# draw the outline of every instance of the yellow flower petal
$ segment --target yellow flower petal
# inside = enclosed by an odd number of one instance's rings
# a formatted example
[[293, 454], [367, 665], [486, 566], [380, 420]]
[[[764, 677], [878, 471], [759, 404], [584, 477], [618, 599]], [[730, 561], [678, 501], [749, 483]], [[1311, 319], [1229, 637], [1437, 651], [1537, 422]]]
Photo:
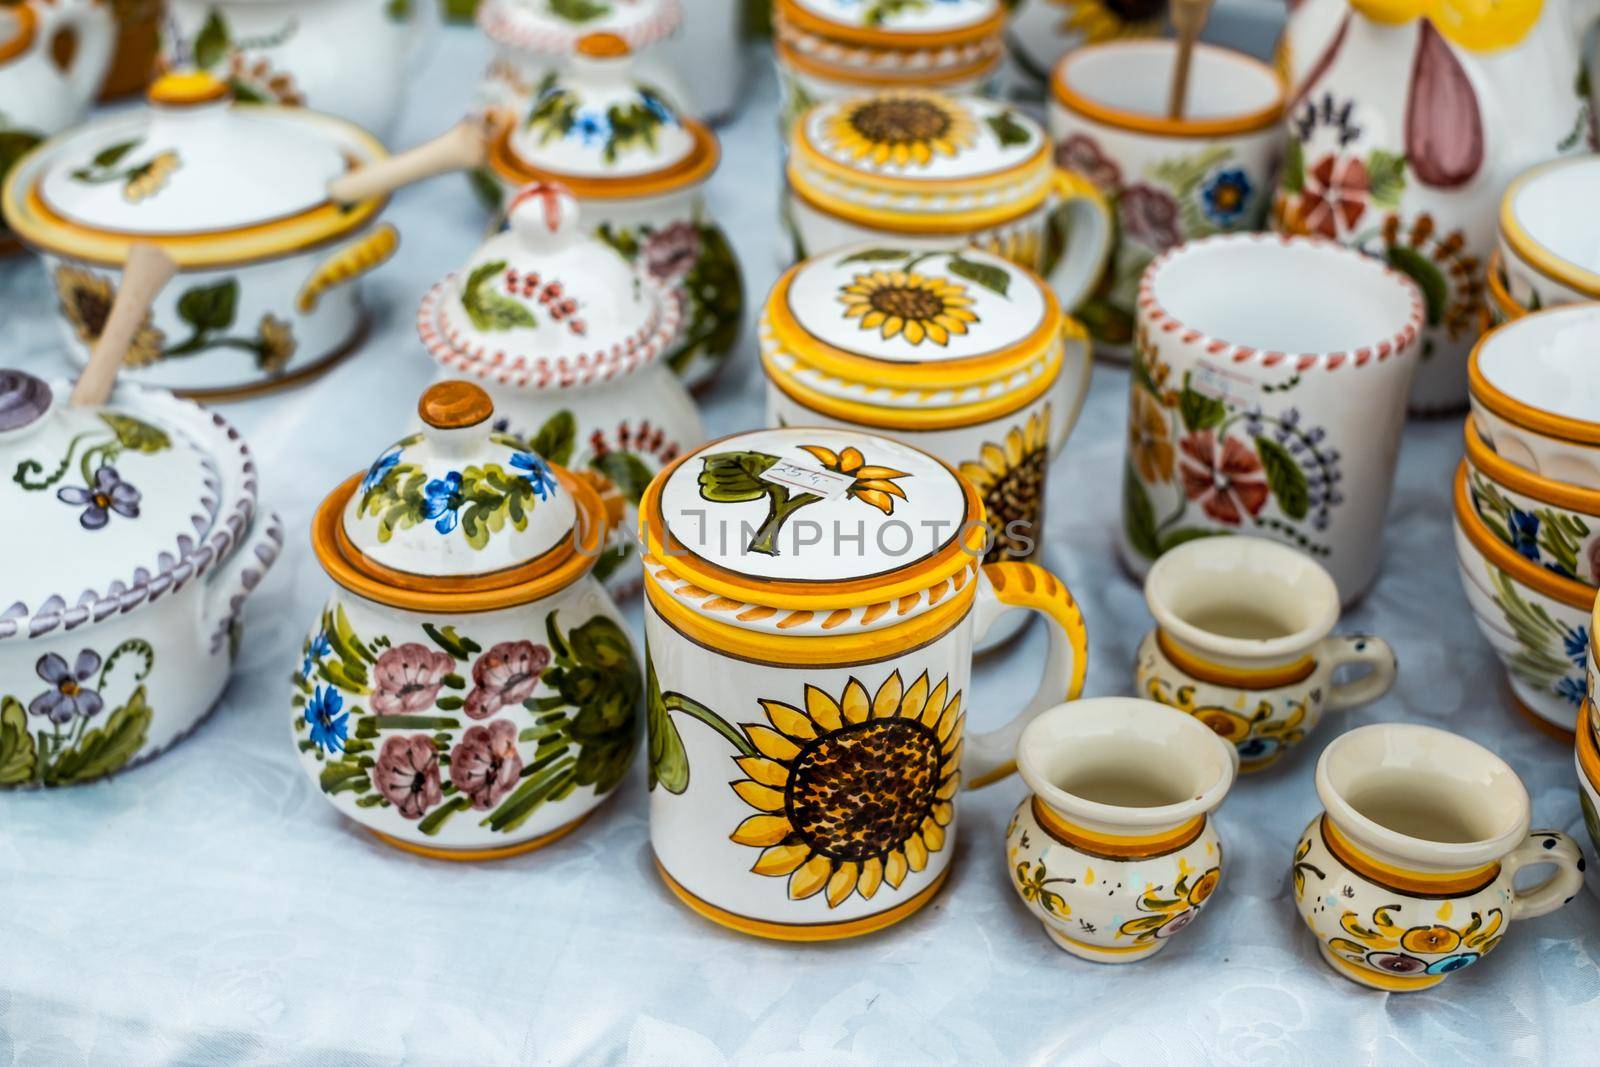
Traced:
[[902, 499], [906, 499], [904, 491], [893, 482], [883, 479], [875, 479], [859, 480], [859, 476], [854, 488], [858, 490], [872, 490], [896, 496]]
[[853, 447], [847, 447], [839, 455], [839, 469], [841, 473], [854, 474], [864, 463], [864, 458], [861, 452]]
[[764, 755], [775, 760], [787, 762], [800, 752], [800, 747], [787, 737], [765, 726], [757, 724], [743, 724], [741, 728], [755, 748]]
[[832, 873], [832, 862], [825, 856], [819, 854], [811, 857], [791, 875], [788, 888], [790, 898], [795, 900], [806, 899], [820, 891], [827, 885]]
[[928, 686], [928, 679], [927, 672], [923, 671], [906, 691], [900, 703], [900, 713], [902, 717], [914, 719], [919, 717], [926, 702]]
[[754, 815], [745, 819], [730, 836], [730, 840], [738, 844], [763, 848], [781, 843], [791, 835], [792, 827], [786, 817], [772, 815]]
[[866, 721], [871, 705], [870, 699], [863, 685], [852, 676], [847, 683], [841, 704], [841, 710], [846, 722], [856, 724]]
[[885, 880], [894, 888], [899, 888], [908, 872], [907, 859], [899, 849], [890, 852], [886, 859], [884, 873]]
[[893, 479], [907, 477], [907, 473], [890, 468], [873, 465], [863, 465], [853, 472], [855, 477], [859, 480]]
[[835, 907], [844, 900], [855, 890], [860, 867], [854, 862], [844, 862], [834, 873], [827, 884], [827, 901], [830, 908]]
[[921, 839], [925, 842], [928, 852], [937, 852], [942, 849], [945, 841], [945, 835], [943, 827], [931, 816], [924, 819], [921, 828]]
[[931, 728], [935, 727], [941, 720], [942, 715], [949, 715], [953, 706], [958, 712], [961, 700], [961, 694], [958, 690], [952, 697], [949, 703], [942, 708], [930, 703], [924, 711], [922, 719], [923, 724]]
[[902, 332], [905, 339], [913, 345], [918, 345], [923, 341], [926, 335], [926, 329], [920, 320], [908, 320]]
[[769, 719], [774, 727], [792, 739], [799, 741], [805, 741], [815, 738], [816, 732], [810, 719], [796, 709], [777, 701], [760, 700], [759, 702], [766, 711]]
[[892, 514], [893, 508], [893, 499], [885, 493], [879, 490], [859, 490], [852, 493], [854, 498], [877, 508], [885, 514]]
[[904, 845], [906, 860], [911, 870], [919, 872], [926, 868], [928, 857], [928, 852], [919, 833], [914, 833], [909, 836]]
[[801, 449], [811, 455], [825, 466], [834, 467], [838, 465], [838, 455], [826, 447], [813, 445], [801, 445]]
[[904, 691], [903, 681], [896, 669], [880, 687], [873, 699], [873, 717], [884, 718], [893, 716], [898, 712]]
[[808, 714], [814, 723], [829, 732], [836, 730], [842, 725], [841, 713], [838, 704], [825, 692], [816, 686], [807, 684], [805, 690], [805, 696]]
[[810, 846], [802, 842], [768, 847], [761, 855], [751, 869], [753, 873], [775, 877], [789, 874], [805, 862], [811, 854]]
[[857, 890], [864, 899], [871, 899], [876, 892], [883, 880], [883, 863], [877, 856], [868, 859], [861, 864], [861, 871], [857, 884]]
[[957, 697], [948, 704], [938, 721], [936, 733], [941, 742], [946, 742], [962, 717], [960, 713], [961, 705], [960, 695], [957, 693]]
[[782, 764], [762, 757], [739, 757], [735, 759], [736, 764], [752, 779], [763, 784], [777, 788], [782, 788], [787, 785], [789, 774], [788, 768]]
[[759, 811], [770, 812], [778, 812], [784, 810], [785, 797], [784, 792], [751, 780], [740, 780], [733, 783], [731, 787], [747, 804]]
[[899, 316], [890, 316], [885, 321], [882, 327], [881, 334], [885, 340], [891, 339], [899, 334], [905, 325], [905, 320]]
[[[949, 826], [953, 818], [954, 810], [952, 804], [947, 801], [934, 804], [932, 811], [932, 817], [942, 826]], [[952, 784], [959, 786], [959, 775], [951, 779]]]

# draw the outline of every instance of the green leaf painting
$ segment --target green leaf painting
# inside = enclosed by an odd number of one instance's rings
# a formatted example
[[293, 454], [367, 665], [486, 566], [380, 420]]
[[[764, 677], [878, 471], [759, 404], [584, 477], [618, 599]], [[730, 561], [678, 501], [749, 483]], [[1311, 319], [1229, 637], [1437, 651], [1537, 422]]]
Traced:
[[1257, 437], [1255, 442], [1270, 488], [1285, 516], [1294, 521], [1305, 520], [1309, 510], [1309, 495], [1306, 475], [1294, 458], [1285, 448], [1268, 437]]
[[470, 272], [463, 286], [460, 299], [464, 310], [475, 327], [483, 332], [498, 332], [518, 328], [534, 328], [539, 323], [532, 311], [516, 299], [494, 290], [488, 286], [506, 270], [507, 263], [501, 259], [480, 264]]
[[1027, 144], [1034, 139], [1028, 127], [1019, 122], [1013, 112], [1007, 110], [986, 118], [986, 123], [1002, 147], [1013, 147]]
[[1387, 208], [1397, 208], [1406, 184], [1406, 164], [1404, 156], [1381, 149], [1374, 149], [1370, 154], [1366, 164], [1369, 181], [1369, 194], [1373, 202]]
[[1007, 298], [1011, 281], [1011, 273], [997, 264], [981, 263], [966, 258], [959, 254], [955, 254], [948, 260], [948, 268], [951, 273], [996, 293]]
[[[0, 696], [0, 787], [57, 786], [93, 781], [113, 774], [128, 765], [146, 745], [153, 713], [144, 683], [155, 663], [155, 654], [148, 641], [130, 637], [102, 659], [95, 649], [72, 646], [41, 655], [32, 674], [41, 691]], [[113, 706], [118, 691], [127, 694], [120, 706]], [[91, 696], [99, 700], [93, 706], [85, 701]]]

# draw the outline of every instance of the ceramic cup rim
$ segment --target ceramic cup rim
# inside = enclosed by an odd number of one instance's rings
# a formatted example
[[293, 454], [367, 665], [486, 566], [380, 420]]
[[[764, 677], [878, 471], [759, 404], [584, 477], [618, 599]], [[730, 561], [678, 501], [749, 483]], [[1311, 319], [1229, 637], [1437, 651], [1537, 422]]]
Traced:
[[[1028, 723], [1019, 737], [1016, 754], [1017, 769], [1027, 786], [1051, 808], [1089, 822], [1148, 827], [1181, 824], [1212, 811], [1222, 803], [1238, 775], [1238, 750], [1198, 719], [1178, 709], [1136, 697], [1112, 696], [1074, 700], [1048, 708]], [[1220, 768], [1217, 777], [1191, 798], [1167, 805], [1147, 807], [1121, 806], [1088, 799], [1055, 785], [1040, 765], [1037, 753], [1047, 733], [1061, 729], [1060, 723], [1084, 727], [1123, 727], [1131, 734], [1138, 734], [1137, 724], [1157, 721], [1194, 737], [1194, 750], [1214, 749]]]
[[1532, 195], [1541, 181], [1567, 168], [1592, 167], [1600, 175], [1600, 155], [1584, 154], [1555, 159], [1533, 166], [1519, 174], [1508, 186], [1501, 200], [1498, 224], [1501, 239], [1516, 259], [1538, 276], [1569, 287], [1592, 299], [1600, 300], [1600, 274], [1564, 258], [1542, 242], [1519, 214], [1517, 208], [1519, 198], [1525, 193]]
[[[1471, 397], [1495, 414], [1512, 424], [1581, 448], [1600, 448], [1600, 420], [1586, 420], [1541, 408], [1512, 394], [1505, 386], [1494, 381], [1484, 369], [1484, 362], [1503, 345], [1516, 345], [1520, 334], [1530, 335], [1565, 317], [1593, 319], [1593, 329], [1600, 333], [1600, 303], [1579, 303], [1562, 305], [1528, 313], [1486, 332], [1474, 345], [1468, 360], [1468, 384]], [[1518, 366], [1518, 361], [1506, 360], [1507, 366]]]
[[1525, 468], [1499, 455], [1483, 438], [1473, 418], [1463, 419], [1464, 454], [1470, 468], [1503, 490], [1517, 493], [1544, 504], [1600, 519], [1600, 489], [1590, 489], [1552, 479]]
[[[1357, 727], [1330, 740], [1317, 761], [1315, 784], [1318, 798], [1337, 826], [1363, 844], [1414, 861], [1447, 870], [1464, 870], [1504, 859], [1526, 836], [1531, 825], [1531, 799], [1522, 780], [1508, 763], [1488, 748], [1464, 736], [1431, 726], [1415, 723], [1388, 722]], [[1514, 784], [1520, 810], [1507, 826], [1492, 835], [1465, 842], [1443, 842], [1412, 836], [1392, 829], [1359, 812], [1333, 783], [1334, 763], [1353, 746], [1378, 735], [1434, 739], [1437, 744], [1450, 746], [1456, 754], [1478, 759], [1497, 776], [1502, 775]]]
[[1594, 611], [1597, 604], [1597, 589], [1582, 582], [1559, 575], [1532, 562], [1498, 539], [1488, 529], [1471, 504], [1467, 478], [1470, 461], [1463, 456], [1453, 482], [1453, 504], [1455, 523], [1462, 535], [1485, 562], [1493, 565], [1518, 586], [1548, 599], [1585, 613]]
[[[1309, 556], [1279, 542], [1261, 537], [1235, 535], [1191, 540], [1162, 554], [1150, 567], [1144, 585], [1146, 603], [1160, 628], [1183, 643], [1216, 654], [1243, 659], [1287, 658], [1300, 655], [1330, 633], [1340, 617], [1341, 605], [1336, 584], [1327, 570]], [[1220, 563], [1228, 556], [1240, 557], [1236, 571], [1270, 571], [1272, 560], [1301, 570], [1313, 588], [1307, 591], [1318, 600], [1309, 620], [1292, 633], [1268, 639], [1237, 638], [1213, 633], [1191, 623], [1174, 610], [1161, 588], [1176, 572], [1209, 562]]]

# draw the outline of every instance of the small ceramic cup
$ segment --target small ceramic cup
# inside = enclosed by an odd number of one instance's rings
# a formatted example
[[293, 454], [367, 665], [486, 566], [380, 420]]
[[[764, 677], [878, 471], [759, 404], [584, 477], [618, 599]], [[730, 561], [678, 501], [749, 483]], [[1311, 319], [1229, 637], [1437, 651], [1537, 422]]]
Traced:
[[[1404, 992], [1431, 988], [1496, 948], [1510, 922], [1546, 914], [1567, 903], [1583, 884], [1584, 859], [1577, 845], [1563, 833], [1530, 829], [1531, 803], [1522, 782], [1510, 767], [1491, 751], [1465, 738], [1428, 726], [1392, 723], [1366, 726], [1339, 736], [1324, 749], [1316, 771], [1316, 789], [1325, 811], [1313, 819], [1298, 843], [1292, 863], [1295, 903], [1329, 964], [1341, 975], [1378, 990]], [[1556, 871], [1541, 883], [1519, 889], [1514, 885], [1520, 870], [1547, 864]]]
[[[1139, 647], [1135, 668], [1136, 693], [1190, 713], [1236, 747], [1245, 773], [1271, 766], [1316, 728], [1326, 711], [1348, 709], [1376, 700], [1392, 687], [1397, 671], [1396, 655], [1383, 639], [1365, 634], [1329, 635], [1341, 611], [1336, 588], [1326, 570], [1301, 552], [1261, 538], [1239, 537], [1192, 540], [1164, 555], [1152, 567], [1145, 583], [1146, 601], [1157, 623]], [[1346, 665], [1367, 667], [1359, 678], [1335, 684], [1333, 674]]]
[[1176, 55], [1173, 40], [1122, 39], [1075, 49], [1055, 67], [1048, 119], [1058, 164], [1093, 183], [1106, 198], [1117, 221], [1117, 236], [1105, 273], [1078, 313], [1096, 340], [1098, 354], [1127, 361], [1133, 336], [1139, 279], [1153, 258], [1185, 241], [1218, 233], [1261, 229], [1270, 198], [1271, 180], [1283, 139], [1284, 85], [1270, 67], [1243, 53], [1204, 44], [1195, 48], [1186, 117], [1167, 118], [1168, 86]]
[[1044, 712], [1023, 730], [1017, 748], [1017, 767], [1032, 793], [1017, 808], [1006, 831], [1006, 860], [1015, 890], [1055, 943], [1070, 954], [1095, 962], [1128, 963], [1152, 956], [1195, 920], [1217, 887], [1223, 867], [1222, 843], [1209, 817], [1232, 787], [1238, 767], [1236, 751], [1192, 717], [1149, 701], [1114, 696], [1063, 704]]
[[1531, 311], [1571, 303], [1600, 301], [1600, 218], [1593, 209], [1595, 191], [1600, 185], [1600, 156], [1591, 154], [1565, 157], [1533, 167], [1513, 180], [1502, 197], [1499, 216], [1498, 249], [1507, 293], [1519, 305]]
[[1468, 489], [1473, 510], [1495, 538], [1531, 562], [1557, 575], [1593, 587], [1600, 586], [1600, 491], [1575, 487], [1536, 475], [1494, 453], [1470, 420], [1465, 420], [1464, 433]]

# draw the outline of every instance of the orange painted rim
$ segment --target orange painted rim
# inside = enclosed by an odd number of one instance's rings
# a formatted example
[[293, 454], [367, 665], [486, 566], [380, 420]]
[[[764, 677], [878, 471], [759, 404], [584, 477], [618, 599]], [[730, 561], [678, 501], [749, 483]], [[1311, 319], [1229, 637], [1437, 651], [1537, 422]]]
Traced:
[[30, 48], [36, 38], [38, 15], [32, 8], [25, 3], [18, 5], [9, 5], [9, 9], [17, 20], [16, 30], [10, 38], [0, 42], [0, 63], [8, 62], [25, 52]]
[[1503, 257], [1498, 247], [1489, 258], [1486, 271], [1486, 286], [1492, 302], [1497, 310], [1506, 321], [1513, 321], [1528, 314], [1528, 310], [1524, 308], [1511, 296], [1505, 282]]
[[1595, 713], [1594, 705], [1586, 699], [1581, 708], [1574, 740], [1579, 766], [1591, 786], [1600, 792], [1600, 749], [1597, 749], [1593, 731], [1592, 720]]
[[1485, 334], [1474, 345], [1468, 360], [1469, 388], [1471, 395], [1486, 408], [1512, 423], [1548, 436], [1585, 445], [1600, 445], [1600, 422], [1589, 422], [1535, 408], [1507, 394], [1491, 383], [1483, 373], [1480, 364], [1482, 352], [1490, 340], [1546, 315], [1570, 313], [1590, 305], [1565, 305], [1528, 313]]
[[1200, 681], [1219, 686], [1257, 691], [1280, 688], [1304, 681], [1316, 670], [1317, 661], [1308, 655], [1281, 667], [1252, 669], [1231, 667], [1211, 662], [1184, 649], [1159, 626], [1156, 630], [1156, 641], [1161, 652], [1179, 671]]
[[1067, 820], [1051, 809], [1036, 794], [1032, 799], [1032, 814], [1046, 834], [1060, 843], [1079, 851], [1105, 859], [1119, 861], [1138, 860], [1166, 855], [1186, 847], [1198, 839], [1207, 826], [1207, 816], [1200, 815], [1173, 830], [1151, 835], [1111, 835], [1089, 830]]
[[801, 30], [830, 40], [882, 48], [895, 51], [956, 46], [979, 41], [1000, 34], [1004, 29], [1008, 5], [998, 5], [988, 17], [969, 26], [939, 31], [901, 32], [842, 24], [825, 19], [801, 7], [797, 0], [777, 0], [775, 14]]
[[1083, 117], [1110, 127], [1147, 135], [1177, 138], [1206, 138], [1241, 135], [1265, 130], [1280, 121], [1287, 101], [1287, 92], [1282, 80], [1270, 66], [1246, 54], [1218, 46], [1199, 44], [1195, 49], [1222, 55], [1268, 74], [1278, 88], [1276, 101], [1267, 107], [1228, 117], [1205, 119], [1177, 119], [1128, 110], [1100, 103], [1068, 85], [1067, 72], [1072, 64], [1085, 56], [1104, 51], [1148, 46], [1150, 41], [1130, 42], [1110, 41], [1073, 50], [1059, 61], [1051, 77], [1052, 96], [1060, 105]]
[[1325, 813], [1321, 818], [1321, 837], [1329, 852], [1344, 865], [1369, 882], [1390, 890], [1412, 896], [1432, 898], [1464, 896], [1481, 891], [1499, 877], [1502, 868], [1498, 861], [1458, 872], [1436, 873], [1416, 871], [1387, 864], [1368, 855], [1341, 833]]
[[566, 186], [579, 199], [602, 200], [642, 198], [661, 195], [700, 184], [708, 180], [720, 163], [721, 153], [720, 144], [715, 134], [699, 121], [686, 117], [680, 120], [694, 138], [695, 146], [683, 160], [655, 171], [633, 176], [601, 177], [573, 175], [534, 166], [521, 159], [510, 146], [512, 124], [504, 124], [491, 141], [488, 152], [488, 165], [501, 180], [515, 186], [536, 182], [557, 182]]
[[[786, 168], [790, 195], [819, 213], [865, 228], [899, 234], [930, 235], [965, 239], [1015, 225], [1037, 212], [1048, 202], [1051, 190], [1048, 185], [1041, 187], [1037, 197], [1011, 204], [945, 213], [935, 213], [866, 206], [805, 185], [805, 175], [792, 158]], [[1042, 229], [1047, 223], [1042, 217], [1037, 224]], [[870, 186], [859, 186], [870, 194]]]
[[462, 863], [490, 861], [520, 855], [546, 846], [566, 836], [583, 824], [599, 807], [595, 807], [569, 822], [531, 840], [514, 845], [487, 849], [449, 849], [423, 845], [401, 839], [370, 827], [362, 827], [383, 842], [404, 851], [433, 859]]
[[1586, 489], [1543, 477], [1503, 458], [1485, 443], [1473, 420], [1469, 418], [1464, 420], [1465, 453], [1470, 467], [1498, 485], [1538, 501], [1583, 514], [1600, 517], [1600, 490]]
[[1473, 546], [1487, 561], [1516, 580], [1520, 584], [1568, 606], [1587, 612], [1594, 611], [1597, 591], [1578, 582], [1562, 578], [1524, 558], [1487, 531], [1473, 509], [1467, 483], [1468, 461], [1464, 458], [1458, 468], [1455, 483], [1454, 500], [1457, 524]]

